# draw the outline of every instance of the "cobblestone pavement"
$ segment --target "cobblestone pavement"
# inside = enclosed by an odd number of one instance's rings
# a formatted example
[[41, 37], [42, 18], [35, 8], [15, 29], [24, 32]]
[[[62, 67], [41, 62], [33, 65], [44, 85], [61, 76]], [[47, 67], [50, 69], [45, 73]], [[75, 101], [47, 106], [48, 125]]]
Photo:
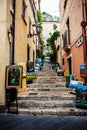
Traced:
[[0, 130], [87, 130], [87, 116], [65, 116], [49, 115], [37, 115], [35, 116], [31, 114], [27, 115], [17, 114], [19, 115], [11, 114], [0, 114]]

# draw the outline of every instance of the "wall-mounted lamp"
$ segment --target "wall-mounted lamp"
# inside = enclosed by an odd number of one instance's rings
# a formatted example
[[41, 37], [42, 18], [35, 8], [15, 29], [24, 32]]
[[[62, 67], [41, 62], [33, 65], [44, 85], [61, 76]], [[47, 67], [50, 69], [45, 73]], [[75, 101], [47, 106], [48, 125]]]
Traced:
[[37, 34], [40, 34], [42, 30], [42, 27], [39, 23], [36, 27], [36, 30]]
[[87, 26], [87, 22], [82, 21], [80, 24], [82, 27], [83, 28], [85, 28]]
[[31, 26], [36, 27], [36, 34], [30, 34], [29, 32], [28, 37], [31, 37], [35, 35], [39, 35], [40, 34], [42, 30], [42, 26], [39, 24], [35, 25], [37, 24], [34, 24]]

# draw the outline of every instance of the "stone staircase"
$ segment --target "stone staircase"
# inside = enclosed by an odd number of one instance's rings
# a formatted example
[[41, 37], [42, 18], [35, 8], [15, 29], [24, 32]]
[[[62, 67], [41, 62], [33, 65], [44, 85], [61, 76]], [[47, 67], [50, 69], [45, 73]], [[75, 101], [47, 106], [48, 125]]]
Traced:
[[71, 94], [68, 92], [68, 88], [65, 87], [65, 77], [61, 76], [57, 76], [57, 75], [54, 69], [53, 71], [52, 68], [50, 64], [46, 64], [48, 65], [44, 65], [41, 71], [39, 71], [38, 78], [31, 84], [27, 84], [27, 92], [23, 94], [18, 94], [18, 99], [19, 113], [24, 113], [29, 114], [31, 113], [36, 115], [37, 114], [45, 114], [62, 115], [83, 115], [87, 114], [87, 111], [82, 109], [77, 109], [75, 106], [75, 95]]

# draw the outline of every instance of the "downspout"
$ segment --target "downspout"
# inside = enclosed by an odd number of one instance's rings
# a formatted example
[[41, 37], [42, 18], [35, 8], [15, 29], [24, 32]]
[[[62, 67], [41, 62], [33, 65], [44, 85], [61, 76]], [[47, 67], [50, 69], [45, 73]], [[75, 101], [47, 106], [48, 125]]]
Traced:
[[86, 14], [86, 10], [85, 6], [86, 8], [86, 4], [85, 0], [82, 0], [82, 8], [83, 18], [83, 22], [81, 23], [83, 36], [84, 41], [83, 39], [84, 52], [84, 63], [87, 64], [87, 51], [86, 38], [86, 32], [85, 28], [86, 24], [86, 18], [87, 16], [85, 16]]
[[[85, 17], [86, 14], [85, 9], [85, 4], [86, 4], [85, 0], [82, 0], [82, 8], [83, 20], [81, 24], [82, 28], [83, 40], [83, 45], [84, 59], [84, 65], [85, 63], [87, 67], [87, 50], [86, 37], [85, 24], [86, 23], [85, 19], [86, 15]], [[85, 78], [84, 76], [85, 83], [87, 86], [87, 74]]]
[[12, 52], [11, 57], [11, 64], [14, 65], [15, 64], [14, 59], [14, 53], [15, 41], [15, 17], [16, 5], [16, 0], [13, 0], [13, 8], [14, 12], [12, 22], [12, 50], [11, 54]]
[[40, 0], [38, 0], [38, 5], [40, 11]]

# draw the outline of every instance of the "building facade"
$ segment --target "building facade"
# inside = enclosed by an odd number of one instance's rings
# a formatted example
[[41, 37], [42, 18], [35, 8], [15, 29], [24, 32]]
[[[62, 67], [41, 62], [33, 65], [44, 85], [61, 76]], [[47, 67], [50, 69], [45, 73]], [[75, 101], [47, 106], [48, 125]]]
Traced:
[[[59, 21], [51, 20], [53, 21], [47, 20], [46, 20], [42, 22], [42, 38], [44, 42], [45, 48], [44, 46], [43, 53], [45, 55], [50, 52], [52, 52], [52, 48], [51, 50], [50, 46], [47, 46], [48, 42], [47, 44], [47, 40], [53, 33], [54, 32], [57, 30], [58, 32], [60, 29]], [[54, 25], [55, 26], [57, 27], [55, 31]]]
[[62, 65], [62, 61], [61, 57], [62, 57], [61, 47], [60, 40], [60, 36], [58, 37], [57, 38], [55, 45], [56, 43], [56, 51], [57, 53], [56, 62], [60, 64], [61, 67]]
[[0, 55], [0, 76], [1, 80], [0, 81], [0, 105], [3, 104], [1, 105], [5, 104], [5, 77], [6, 75], [5, 70], [7, 65], [24, 65], [25, 67], [25, 74], [27, 70], [28, 72], [29, 67], [29, 63], [32, 62], [34, 66], [35, 62], [36, 54], [36, 42], [37, 36], [33, 35], [36, 33], [36, 28], [31, 25], [35, 24], [37, 21], [36, 14], [36, 10], [34, 0], [0, 0], [0, 44], [1, 42], [0, 50], [1, 54]]
[[67, 72], [68, 70], [70, 74], [74, 74], [75, 79], [81, 80], [81, 81], [85, 82], [84, 79], [85, 78], [80, 75], [80, 67], [83, 63], [84, 65], [84, 46], [83, 48], [84, 39], [82, 30], [81, 23], [83, 20], [83, 13], [82, 6], [83, 8], [82, 1], [83, 0], [61, 0], [60, 3], [60, 11], [61, 23], [61, 27], [60, 31], [61, 37], [62, 53], [62, 65]]

